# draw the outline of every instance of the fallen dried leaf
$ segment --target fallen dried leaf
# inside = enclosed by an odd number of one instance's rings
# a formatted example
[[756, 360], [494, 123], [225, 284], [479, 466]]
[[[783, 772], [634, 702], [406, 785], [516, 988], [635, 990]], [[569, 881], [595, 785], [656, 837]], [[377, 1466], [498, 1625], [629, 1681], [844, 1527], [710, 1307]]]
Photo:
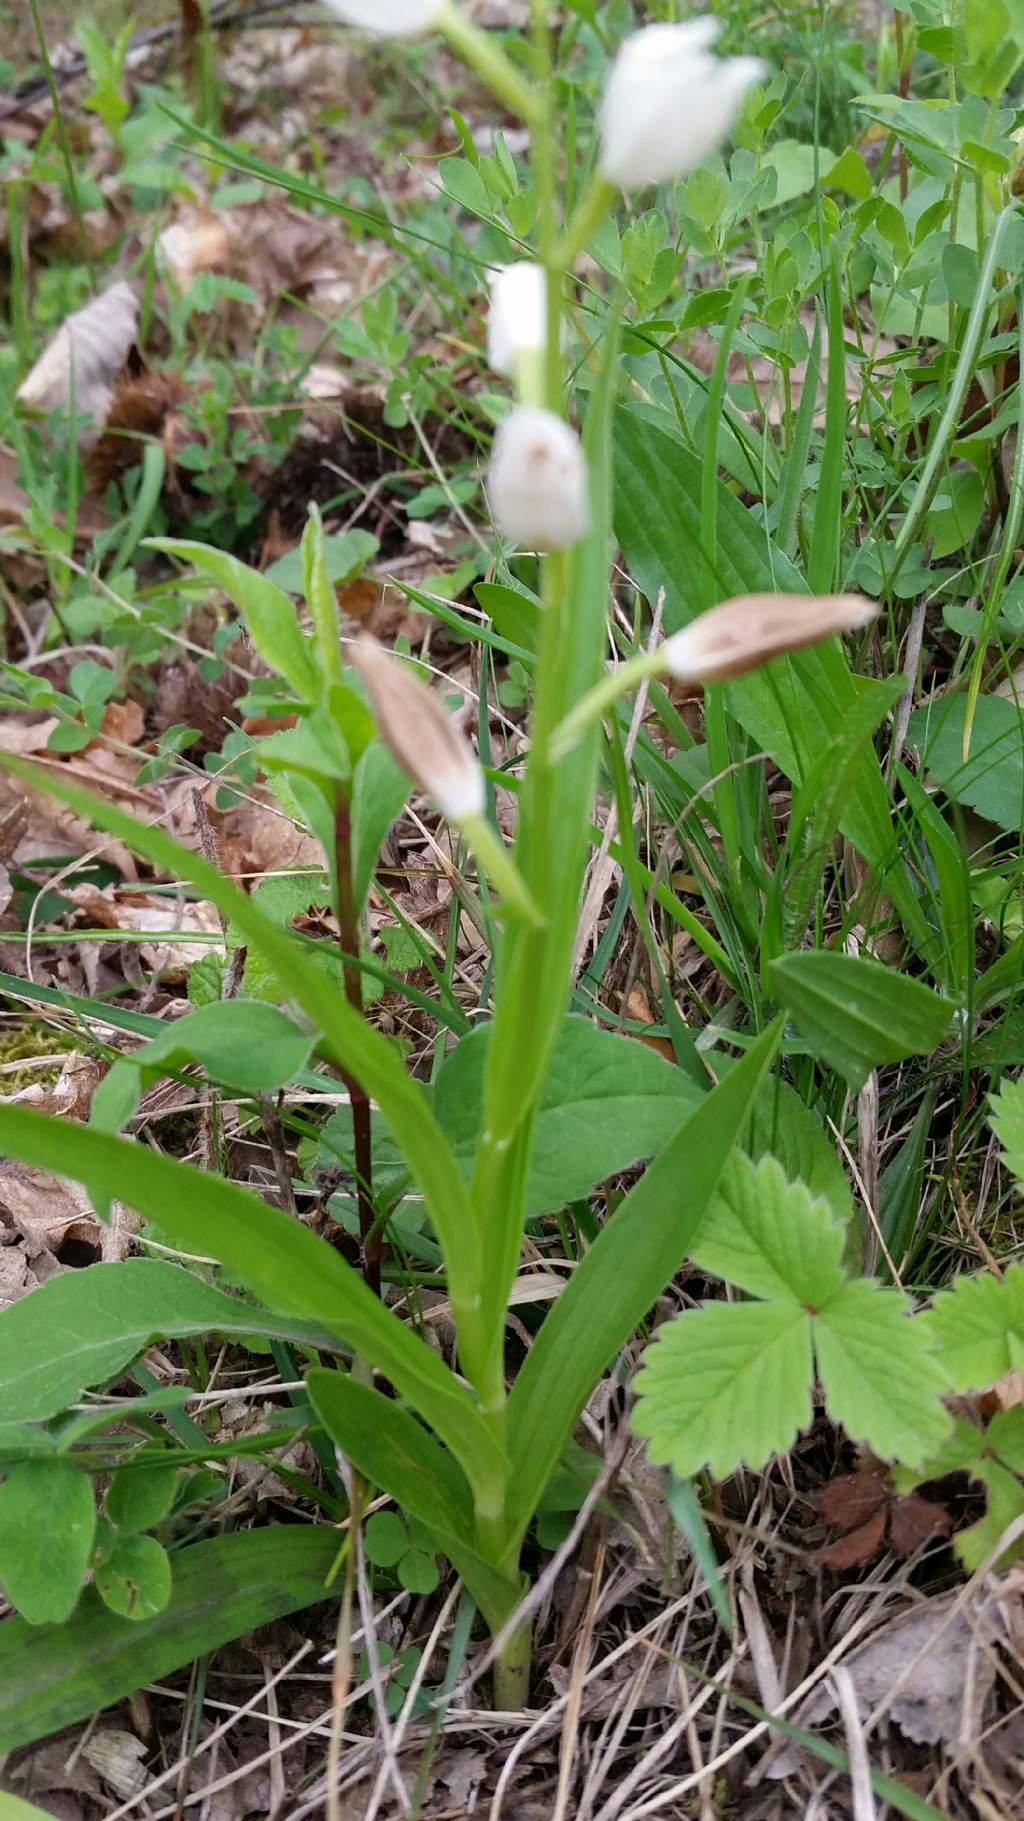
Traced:
[[23, 1241], [28, 1260], [33, 1263], [45, 1252], [58, 1259], [70, 1245], [81, 1245], [99, 1254], [101, 1231], [84, 1188], [41, 1170], [9, 1160], [0, 1162], [0, 1221], [8, 1230], [8, 1246], [13, 1232]]
[[115, 381], [123, 368], [137, 332], [139, 304], [132, 287], [121, 281], [68, 317], [19, 388], [17, 398], [25, 407], [47, 413], [74, 405], [75, 414], [87, 417], [98, 430], [105, 422], [113, 397]]
[[844, 1571], [871, 1561], [878, 1553], [884, 1543], [889, 1513], [885, 1502], [866, 1521], [831, 1544], [817, 1550], [813, 1558], [817, 1563], [835, 1570]]

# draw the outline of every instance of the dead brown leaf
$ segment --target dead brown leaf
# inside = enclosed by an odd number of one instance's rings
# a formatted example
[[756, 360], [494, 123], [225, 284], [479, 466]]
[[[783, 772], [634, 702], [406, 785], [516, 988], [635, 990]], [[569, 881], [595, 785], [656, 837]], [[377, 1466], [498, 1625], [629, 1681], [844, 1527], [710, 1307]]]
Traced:
[[[167, 939], [139, 945], [139, 957], [145, 969], [160, 972], [167, 979], [183, 979], [187, 968], [213, 950], [221, 950], [223, 946], [220, 919], [215, 907], [206, 901], [190, 902], [120, 891], [114, 886], [100, 888], [85, 884], [65, 889], [64, 895], [90, 921], [112, 932], [149, 933]], [[218, 942], [188, 942], [188, 935], [217, 936]]]
[[0, 1222], [7, 1230], [7, 1245], [15, 1238], [22, 1240], [27, 1259], [33, 1266], [43, 1253], [57, 1259], [71, 1243], [87, 1247], [99, 1254], [101, 1231], [84, 1188], [42, 1170], [10, 1160], [0, 1160]]
[[90, 1055], [74, 1051], [67, 1055], [57, 1079], [49, 1083], [32, 1083], [11, 1095], [7, 1104], [18, 1104], [68, 1120], [88, 1121], [93, 1096], [104, 1071], [98, 1059]]
[[96, 432], [106, 421], [117, 379], [134, 343], [138, 324], [139, 302], [131, 286], [122, 281], [112, 286], [65, 320], [17, 391], [17, 398], [24, 407], [47, 414], [73, 405], [76, 415], [88, 417]]

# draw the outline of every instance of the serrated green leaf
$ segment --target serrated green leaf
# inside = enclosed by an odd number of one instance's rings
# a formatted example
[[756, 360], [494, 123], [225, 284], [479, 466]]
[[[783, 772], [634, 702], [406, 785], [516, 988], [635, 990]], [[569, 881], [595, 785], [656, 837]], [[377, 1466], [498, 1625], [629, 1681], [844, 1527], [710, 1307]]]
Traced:
[[1010, 1369], [1024, 1369], [1024, 1261], [1009, 1267], [1001, 1280], [990, 1274], [959, 1278], [936, 1296], [926, 1320], [935, 1340], [937, 1356], [948, 1374], [951, 1388], [960, 1392], [985, 1389]]
[[76, 1606], [92, 1550], [96, 1516], [92, 1485], [88, 1475], [68, 1461], [38, 1460], [17, 1465], [0, 1487], [0, 1579], [8, 1598], [27, 1622], [33, 1625], [59, 1624], [69, 1619]]
[[826, 950], [809, 950], [788, 954], [773, 961], [769, 970], [774, 991], [811, 1047], [857, 1091], [875, 1065], [933, 1052], [946, 1034], [955, 1008], [918, 981], [874, 961]]
[[244, 616], [255, 648], [270, 668], [282, 676], [302, 699], [315, 699], [319, 692], [319, 675], [311, 648], [300, 628], [293, 603], [284, 591], [263, 575], [228, 554], [198, 542], [160, 538], [146, 539], [146, 547], [162, 551], [190, 564], [230, 596]]
[[1020, 1183], [1024, 1183], [1024, 1079], [1003, 1079], [998, 1092], [991, 1097], [990, 1123], [1002, 1147], [1004, 1163]]
[[940, 1399], [949, 1382], [934, 1354], [927, 1323], [909, 1318], [907, 1300], [898, 1291], [882, 1288], [864, 1279], [845, 1284], [816, 1317], [814, 1338], [820, 1376], [824, 1384], [829, 1414], [842, 1425], [851, 1439], [866, 1442], [881, 1459], [898, 1458], [912, 1466], [923, 1463], [951, 1431], [951, 1419]]
[[778, 1161], [767, 1155], [756, 1165], [738, 1151], [729, 1160], [691, 1256], [700, 1267], [739, 1286], [752, 1295], [794, 1303], [811, 1312], [830, 1299], [844, 1284], [841, 1263], [845, 1237], [826, 1202], [815, 1199], [803, 1183], [788, 1181]]
[[[985, 1486], [987, 1498], [985, 1515], [974, 1524], [957, 1534], [954, 1545], [958, 1557], [968, 1573], [974, 1573], [997, 1545], [1008, 1527], [1024, 1513], [1024, 1485], [1019, 1478], [995, 1460], [980, 1458], [970, 1468], [971, 1475]], [[1024, 1539], [1019, 1538], [999, 1559], [1002, 1567], [1024, 1553]]]
[[172, 1587], [171, 1562], [167, 1552], [155, 1538], [147, 1535], [124, 1535], [117, 1538], [113, 1546], [96, 1565], [94, 1577], [97, 1589], [106, 1606], [113, 1612], [138, 1623], [151, 1619], [164, 1610], [170, 1599]]
[[756, 1099], [741, 1141], [742, 1149], [756, 1162], [767, 1153], [777, 1158], [789, 1180], [803, 1182], [813, 1195], [828, 1202], [835, 1217], [844, 1223], [854, 1219], [855, 1208], [850, 1186], [835, 1147], [820, 1120], [805, 1105], [794, 1088], [775, 1073], [764, 1084]]
[[725, 1478], [742, 1464], [759, 1469], [774, 1453], [787, 1450], [811, 1418], [811, 1317], [791, 1303], [708, 1304], [698, 1311], [683, 1314], [661, 1328], [645, 1356], [635, 1387], [638, 1401], [633, 1418], [633, 1429], [648, 1440], [651, 1460], [669, 1466], [681, 1478], [707, 1467], [715, 1478]]

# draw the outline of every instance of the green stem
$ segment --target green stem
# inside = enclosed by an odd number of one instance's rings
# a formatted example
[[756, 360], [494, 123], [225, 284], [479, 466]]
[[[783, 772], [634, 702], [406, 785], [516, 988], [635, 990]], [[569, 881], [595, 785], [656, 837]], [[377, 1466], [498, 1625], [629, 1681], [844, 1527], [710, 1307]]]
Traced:
[[550, 751], [551, 762], [557, 764], [575, 747], [579, 740], [594, 723], [603, 717], [621, 696], [664, 669], [661, 645], [635, 656], [610, 670], [590, 692], [579, 700], [554, 731]]
[[508, 1713], [520, 1712], [528, 1701], [532, 1651], [532, 1623], [528, 1618], [512, 1635], [501, 1651], [494, 1666], [493, 1685], [495, 1710]]
[[484, 814], [462, 819], [460, 831], [474, 851], [477, 861], [501, 897], [503, 909], [508, 916], [538, 928], [543, 925], [543, 916], [525, 884], [507, 848]]
[[558, 243], [555, 256], [559, 270], [563, 272], [571, 269], [578, 255], [587, 245], [617, 199], [618, 191], [598, 171], [593, 177], [562, 240]]
[[539, 98], [519, 74], [514, 65], [487, 32], [476, 26], [451, 4], [445, 4], [436, 23], [458, 56], [509, 109], [531, 125], [538, 125], [543, 111]]

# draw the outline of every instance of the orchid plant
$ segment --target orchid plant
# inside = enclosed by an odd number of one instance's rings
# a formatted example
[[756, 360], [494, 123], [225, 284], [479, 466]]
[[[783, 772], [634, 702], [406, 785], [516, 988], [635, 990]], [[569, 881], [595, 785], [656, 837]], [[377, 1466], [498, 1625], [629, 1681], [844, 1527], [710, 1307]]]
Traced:
[[[650, 1309], [693, 1245], [780, 1041], [778, 1019], [714, 1085], [701, 1066], [677, 1128], [579, 1260], [509, 1386], [506, 1318], [520, 1259], [530, 1170], [543, 1094], [564, 1028], [605, 732], [616, 739], [621, 698], [658, 673], [707, 685], [867, 623], [874, 610], [859, 597], [752, 597], [723, 603], [633, 662], [606, 667], [611, 555], [610, 418], [618, 374], [614, 326], [595, 361], [582, 437], [571, 422], [564, 349], [575, 262], [617, 195], [684, 174], [724, 138], [760, 68], [753, 59], [714, 56], [714, 21], [651, 27], [625, 42], [613, 64], [601, 112], [596, 176], [570, 219], [559, 208], [560, 149], [547, 0], [533, 0], [532, 82], [448, 0], [330, 0], [347, 25], [397, 37], [437, 30], [531, 131], [538, 210], [535, 253], [493, 274], [488, 357], [516, 394], [496, 436], [486, 486], [495, 527], [511, 548], [539, 557], [540, 628], [526, 762], [515, 786], [515, 841], [507, 847], [493, 814], [488, 776], [439, 699], [407, 665], [364, 638], [344, 666], [336, 606], [315, 514], [303, 550], [312, 636], [298, 630], [290, 601], [266, 580], [219, 553], [190, 543], [162, 544], [237, 600], [257, 649], [292, 689], [297, 725], [263, 743], [261, 761], [322, 840], [346, 961], [343, 978], [271, 920], [210, 863], [50, 770], [43, 786], [217, 905], [234, 934], [272, 970], [279, 1003], [302, 1012], [319, 1054], [350, 1086], [359, 1181], [366, 1188], [370, 1107], [378, 1108], [420, 1191], [439, 1248], [458, 1342], [451, 1365], [377, 1295], [381, 1244], [372, 1202], [361, 1208], [363, 1249], [376, 1265], [366, 1279], [293, 1218], [235, 1186], [199, 1178], [185, 1167], [115, 1136], [126, 1110], [121, 1079], [85, 1134], [33, 1114], [0, 1109], [0, 1139], [8, 1153], [83, 1177], [99, 1200], [117, 1194], [154, 1219], [175, 1244], [222, 1262], [271, 1310], [313, 1324], [336, 1345], [336, 1364], [311, 1364], [305, 1379], [315, 1417], [351, 1466], [400, 1505], [453, 1564], [496, 1638], [496, 1702], [517, 1708], [527, 1696], [531, 1646], [521, 1556], [525, 1535], [594, 1385]], [[498, 938], [479, 1131], [467, 1175], [426, 1094], [388, 1039], [364, 1020], [358, 966], [369, 842], [381, 836], [404, 797], [405, 774], [475, 855], [482, 890], [493, 892]], [[829, 1307], [845, 1307], [838, 1243], [827, 1236]], [[367, 783], [377, 728], [396, 769]], [[936, 1376], [920, 1365], [920, 1399], [936, 1401]], [[691, 1470], [701, 1448], [689, 1434], [677, 1457]], [[941, 1439], [940, 1415], [922, 1430], [933, 1449]], [[785, 1227], [785, 1189], [767, 1184]]]

